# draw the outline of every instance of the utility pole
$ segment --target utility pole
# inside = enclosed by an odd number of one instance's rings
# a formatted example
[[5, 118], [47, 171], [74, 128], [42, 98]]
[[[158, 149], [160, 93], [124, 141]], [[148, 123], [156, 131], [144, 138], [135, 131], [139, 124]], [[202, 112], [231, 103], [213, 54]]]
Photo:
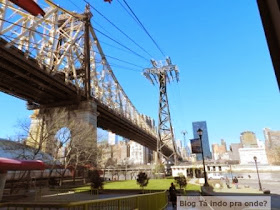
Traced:
[[[175, 141], [170, 115], [168, 100], [167, 93], [167, 83], [173, 80], [179, 81], [179, 72], [177, 66], [172, 64], [169, 57], [164, 61], [166, 62], [161, 61], [157, 62], [153, 60], [151, 60], [153, 67], [144, 69], [143, 75], [154, 85], [159, 82], [159, 108], [158, 119], [159, 117], [158, 126], [158, 139], [157, 143], [156, 162], [159, 163], [162, 156], [168, 160], [173, 157], [176, 165], [177, 159], [177, 149]], [[172, 149], [173, 153], [169, 156], [165, 156], [162, 152], [162, 149], [165, 145]]]

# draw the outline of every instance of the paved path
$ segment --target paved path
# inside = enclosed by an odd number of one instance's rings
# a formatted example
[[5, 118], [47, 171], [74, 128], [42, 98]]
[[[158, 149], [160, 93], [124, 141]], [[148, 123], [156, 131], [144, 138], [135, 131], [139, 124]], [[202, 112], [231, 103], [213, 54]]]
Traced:
[[28, 202], [53, 203], [63, 203], [79, 201], [95, 200], [100, 199], [110, 198], [127, 196], [136, 194], [128, 193], [122, 193], [116, 194], [118, 193], [112, 194], [104, 194], [94, 195], [89, 192], [85, 192], [75, 193], [72, 191], [67, 191], [61, 192], [57, 191], [57, 192], [49, 190], [44, 190], [41, 195], [39, 192], [35, 193], [31, 193], [26, 197], [21, 197], [16, 199], [17, 202]]
[[[229, 189], [225, 187], [221, 189], [215, 189], [214, 191], [216, 196], [223, 195], [232, 196], [236, 195], [236, 196], [249, 194], [252, 195], [258, 196], [263, 195], [263, 191], [259, 191], [259, 187], [258, 180], [239, 180], [239, 187], [237, 190], [234, 185]], [[264, 190], [268, 190], [268, 188], [271, 192], [270, 196], [270, 194], [266, 195], [271, 197], [271, 209], [274, 210], [279, 210], [280, 208], [280, 184], [279, 182], [269, 181], [265, 181], [262, 185]], [[166, 209], [167, 210], [174, 210], [178, 208], [173, 208], [171, 203], [169, 203]], [[198, 195], [199, 197], [199, 193], [197, 193], [192, 195]], [[246, 185], [250, 187], [249, 188], [244, 186]], [[195, 207], [191, 209], [195, 210]], [[209, 210], [211, 209], [210, 207]]]

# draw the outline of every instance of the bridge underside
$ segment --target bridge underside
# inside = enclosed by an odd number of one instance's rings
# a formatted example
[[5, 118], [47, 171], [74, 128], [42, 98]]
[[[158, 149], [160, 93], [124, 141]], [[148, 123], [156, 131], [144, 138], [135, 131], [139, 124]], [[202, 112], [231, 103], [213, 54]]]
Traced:
[[[115, 113], [109, 112], [107, 107], [105, 107], [101, 104], [97, 103], [97, 111], [99, 115], [98, 116], [97, 126], [105, 130], [109, 130], [117, 134], [126, 138], [134, 141], [155, 151], [157, 150], [157, 139], [153, 137], [147, 132], [144, 131], [137, 128], [131, 124], [128, 120], [124, 119], [117, 114]], [[167, 156], [169, 156], [173, 153], [171, 149], [167, 147], [163, 147], [162, 149], [163, 153]]]
[[[3, 92], [33, 103], [36, 106], [31, 106], [28, 108], [35, 108], [48, 107], [63, 106], [77, 104], [85, 100], [85, 96], [76, 90], [76, 87], [71, 84], [65, 84], [64, 80], [47, 73], [47, 71], [39, 66], [35, 59], [28, 57], [27, 59], [22, 51], [14, 47], [5, 47], [8, 43], [4, 40], [0, 38], [0, 90]], [[137, 142], [155, 151], [157, 148], [157, 139], [145, 131], [136, 127], [127, 120], [123, 118], [118, 114], [113, 112], [107, 107], [96, 101], [98, 115], [97, 126], [105, 130], [109, 130], [119, 135]], [[162, 150], [166, 156], [172, 155], [172, 151], [165, 146]]]
[[8, 43], [4, 40], [0, 38], [0, 90], [6, 93], [31, 102], [34, 102], [39, 105], [46, 106], [56, 106], [60, 104], [62, 105], [80, 101], [84, 97], [77, 93], [76, 87], [71, 84], [65, 84], [64, 80], [57, 77], [56, 79], [55, 75], [50, 74], [44, 69], [40, 68], [36, 60], [30, 57], [27, 58], [22, 51], [12, 46], [10, 47], [6, 47]]

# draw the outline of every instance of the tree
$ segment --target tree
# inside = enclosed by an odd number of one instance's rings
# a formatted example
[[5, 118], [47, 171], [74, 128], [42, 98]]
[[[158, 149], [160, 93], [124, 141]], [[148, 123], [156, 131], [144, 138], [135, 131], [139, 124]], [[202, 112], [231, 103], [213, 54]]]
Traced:
[[85, 166], [87, 165], [96, 166], [97, 150], [95, 141], [92, 137], [93, 130], [94, 128], [89, 124], [82, 121], [78, 121], [72, 113], [63, 108], [57, 108], [50, 111], [46, 110], [41, 115], [37, 109], [31, 117], [32, 119], [31, 123], [26, 120], [20, 123], [19, 127], [21, 131], [19, 138], [24, 140], [25, 144], [33, 148], [32, 153], [27, 159], [40, 159], [46, 161], [39, 156], [41, 150], [49, 154], [53, 157], [46, 163], [51, 166], [49, 176], [51, 177], [52, 172], [58, 168], [57, 172], [61, 173], [60, 185], [67, 170], [71, 167], [74, 171], [74, 180], [75, 178], [75, 172], [78, 166]]
[[95, 169], [96, 170], [89, 171], [89, 176], [92, 190], [93, 189], [103, 189], [103, 180], [100, 176], [99, 171]]
[[139, 172], [138, 176], [137, 174], [137, 179], [136, 179], [138, 186], [139, 184], [142, 189], [142, 191], [144, 191], [144, 187], [148, 185], [149, 179], [146, 173], [144, 172]]
[[109, 168], [115, 168], [116, 162], [117, 161], [112, 158], [112, 148], [107, 142], [101, 141], [103, 142], [99, 142], [98, 146], [97, 155], [97, 167], [103, 169], [103, 177], [105, 180], [106, 170]]
[[180, 187], [180, 189], [185, 188], [187, 186], [187, 182], [186, 177], [182, 174], [180, 174], [179, 177], [175, 177], [176, 184], [177, 183]]
[[120, 166], [121, 172], [125, 178], [126, 181], [127, 179], [127, 169], [129, 165], [130, 162], [128, 158], [124, 158], [122, 161]]
[[153, 173], [156, 177], [157, 178], [161, 176], [163, 174], [164, 176], [165, 172], [165, 168], [164, 164], [160, 163], [161, 164], [156, 164], [153, 170]]

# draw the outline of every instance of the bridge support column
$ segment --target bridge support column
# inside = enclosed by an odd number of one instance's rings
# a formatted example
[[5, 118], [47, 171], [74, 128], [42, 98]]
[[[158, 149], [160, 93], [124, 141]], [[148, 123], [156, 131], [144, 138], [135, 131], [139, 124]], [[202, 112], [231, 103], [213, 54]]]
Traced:
[[[73, 120], [81, 121], [88, 124], [89, 125], [91, 125], [93, 129], [93, 135], [95, 142], [97, 139], [97, 115], [98, 117], [97, 109], [97, 105], [92, 101], [83, 101], [85, 102], [81, 102], [77, 107], [73, 107], [74, 116], [72, 115]], [[71, 112], [71, 107], [70, 110]]]
[[[84, 141], [90, 141], [90, 143], [97, 144], [97, 116], [98, 116], [96, 103], [93, 101], [87, 100], [89, 101], [84, 101], [77, 104], [63, 107], [47, 108], [42, 108], [39, 110], [35, 110], [33, 115], [31, 117], [31, 124], [27, 144], [31, 146], [36, 147], [41, 146], [42, 151], [52, 154], [54, 154], [55, 150], [56, 140], [56, 135], [59, 130], [64, 127], [69, 129], [71, 133], [71, 139], [76, 138], [87, 139]], [[83, 135], [83, 137], [80, 136]]]

